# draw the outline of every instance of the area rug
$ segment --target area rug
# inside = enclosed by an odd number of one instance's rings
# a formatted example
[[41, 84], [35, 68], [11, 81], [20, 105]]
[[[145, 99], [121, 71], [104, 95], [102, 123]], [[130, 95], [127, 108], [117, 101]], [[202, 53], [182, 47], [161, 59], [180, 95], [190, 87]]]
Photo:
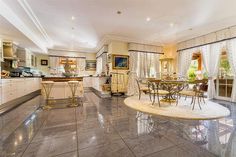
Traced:
[[201, 104], [202, 109], [200, 109], [196, 101], [195, 108], [196, 109], [192, 110], [191, 102], [191, 98], [186, 98], [188, 99], [183, 98], [179, 99], [179, 103], [176, 107], [176, 103], [172, 103], [162, 102], [161, 100], [161, 106], [160, 108], [157, 102], [156, 102], [153, 106], [151, 101], [150, 100], [148, 95], [143, 95], [139, 101], [138, 96], [133, 96], [129, 97], [124, 100], [125, 105], [135, 110], [154, 115], [165, 116], [165, 117], [192, 120], [204, 120], [217, 119], [225, 117], [230, 115], [230, 113], [229, 109], [217, 103], [207, 100], [205, 100], [205, 105], [202, 101]]

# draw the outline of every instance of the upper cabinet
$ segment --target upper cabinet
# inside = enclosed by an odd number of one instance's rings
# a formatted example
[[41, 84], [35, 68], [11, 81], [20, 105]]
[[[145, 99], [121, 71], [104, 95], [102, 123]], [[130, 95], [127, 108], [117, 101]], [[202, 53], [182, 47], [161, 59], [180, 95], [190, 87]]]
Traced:
[[16, 59], [17, 58], [16, 53], [17, 49], [16, 44], [15, 46], [12, 42], [8, 42], [4, 41], [2, 44], [3, 58], [6, 59]]
[[17, 55], [19, 59], [19, 64], [18, 64], [19, 66], [30, 67], [36, 67], [37, 63], [37, 59], [35, 54], [30, 51], [26, 49], [18, 49], [17, 51]]

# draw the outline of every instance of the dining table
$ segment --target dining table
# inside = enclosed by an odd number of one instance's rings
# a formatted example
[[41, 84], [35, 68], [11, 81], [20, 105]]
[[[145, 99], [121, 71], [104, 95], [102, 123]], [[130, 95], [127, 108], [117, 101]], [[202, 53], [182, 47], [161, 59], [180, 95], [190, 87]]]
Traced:
[[189, 81], [181, 80], [167, 80], [153, 79], [148, 80], [153, 83], [159, 83], [159, 89], [164, 90], [168, 92], [169, 93], [162, 97], [164, 98], [159, 101], [161, 101], [170, 102], [168, 103], [175, 102], [176, 102], [178, 93], [181, 91], [187, 86], [188, 82]]

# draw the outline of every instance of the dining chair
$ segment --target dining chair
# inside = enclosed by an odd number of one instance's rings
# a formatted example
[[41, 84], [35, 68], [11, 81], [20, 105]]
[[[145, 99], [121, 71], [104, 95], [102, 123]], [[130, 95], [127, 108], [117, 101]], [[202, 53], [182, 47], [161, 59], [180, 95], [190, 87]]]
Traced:
[[145, 79], [136, 79], [137, 84], [138, 88], [139, 99], [140, 101], [142, 93], [147, 94], [149, 92], [148, 83], [147, 85], [147, 80]]
[[[160, 96], [165, 96], [169, 94], [169, 92], [165, 90], [161, 89], [161, 80], [156, 80], [151, 82], [150, 80], [148, 83], [149, 93], [150, 99], [152, 102], [152, 104], [153, 106], [156, 100], [156, 96], [157, 98], [159, 107], [161, 107], [160, 104]], [[152, 98], [153, 96], [153, 100]]]
[[[204, 79], [205, 80], [196, 80], [193, 82], [192, 83], [194, 84], [193, 89], [187, 89], [183, 90], [178, 93], [178, 99], [182, 96], [185, 96], [185, 100], [187, 96], [192, 98], [191, 102], [192, 108], [192, 110], [194, 110], [196, 102], [196, 98], [197, 100], [197, 102], [200, 109], [202, 109], [201, 106], [201, 101], [203, 101], [205, 105], [204, 94], [206, 91], [207, 93], [208, 83], [207, 85], [208, 80]], [[177, 101], [176, 105], [178, 105], [178, 101]]]

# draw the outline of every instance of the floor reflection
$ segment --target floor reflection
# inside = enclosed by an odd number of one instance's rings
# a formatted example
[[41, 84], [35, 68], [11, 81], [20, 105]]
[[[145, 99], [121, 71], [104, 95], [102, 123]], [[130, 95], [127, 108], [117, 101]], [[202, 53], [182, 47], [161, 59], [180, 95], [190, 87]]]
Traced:
[[44, 111], [38, 110], [32, 115], [4, 141], [0, 142], [0, 157], [6, 157], [10, 156], [25, 157], [32, 156], [36, 157], [59, 156], [84, 156], [98, 156], [102, 157], [107, 156], [142, 156], [149, 157], [153, 156], [184, 157], [209, 157], [217, 156], [226, 157], [236, 157], [236, 104], [232, 104], [228, 102], [218, 102], [230, 109], [231, 115], [228, 117], [216, 120], [205, 120], [198, 121], [173, 119], [155, 116], [135, 111], [125, 106], [123, 102], [124, 98], [116, 97], [105, 99], [101, 99], [91, 92], [85, 94], [84, 107], [61, 109], [57, 109], [49, 111]]

